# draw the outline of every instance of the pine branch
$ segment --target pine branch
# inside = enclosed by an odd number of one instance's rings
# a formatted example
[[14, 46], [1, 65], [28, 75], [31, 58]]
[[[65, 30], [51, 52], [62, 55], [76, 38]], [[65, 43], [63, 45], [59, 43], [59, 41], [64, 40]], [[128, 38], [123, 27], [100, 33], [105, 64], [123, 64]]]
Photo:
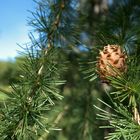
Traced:
[[[14, 140], [18, 139], [19, 140], [36, 139], [41, 136], [42, 131], [49, 132], [49, 126], [47, 125], [48, 121], [46, 115], [47, 113], [55, 103], [57, 99], [62, 99], [62, 97], [59, 93], [57, 86], [64, 83], [64, 81], [57, 80], [60, 78], [59, 73], [61, 72], [59, 64], [57, 60], [58, 60], [55, 50], [54, 42], [55, 38], [54, 34], [57, 32], [60, 20], [61, 20], [61, 15], [64, 8], [64, 2], [63, 0], [57, 3], [59, 11], [53, 21], [51, 21], [50, 28], [46, 42], [42, 42], [42, 37], [37, 41], [30, 36], [32, 42], [28, 46], [28, 43], [25, 50], [25, 61], [22, 65], [21, 70], [22, 68], [22, 73], [18, 84], [12, 84], [12, 92], [7, 100], [6, 105], [5, 102], [1, 109], [2, 111], [1, 115], [0, 134], [1, 139], [5, 140], [9, 138]], [[40, 17], [39, 18], [43, 15], [36, 14]], [[42, 14], [42, 11], [39, 12]], [[40, 10], [42, 10], [41, 8], [40, 6]]]
[[[114, 132], [110, 132], [106, 139], [110, 140], [115, 139], [128, 139], [133, 140], [131, 139], [138, 140], [140, 138], [139, 134], [140, 132], [140, 128], [138, 123], [134, 120], [132, 116], [133, 116], [126, 107], [125, 108], [122, 104], [118, 104], [114, 103], [112, 104], [114, 105], [109, 108], [115, 113], [107, 112], [105, 111], [100, 108], [99, 108], [95, 106], [97, 109], [100, 109], [100, 114], [97, 114], [98, 119], [106, 121], [109, 121], [109, 125], [101, 126], [101, 128], [115, 129], [114, 130]], [[102, 101], [101, 102], [105, 105], [110, 106]]]
[[[120, 45], [125, 51], [127, 55], [128, 59], [127, 64], [127, 68], [122, 72], [124, 73], [119, 75], [118, 70], [107, 64], [101, 62], [100, 66], [104, 69], [107, 65], [107, 69], [111, 69], [110, 74], [106, 77], [109, 82], [107, 84], [111, 87], [113, 87], [111, 92], [109, 94], [110, 97], [114, 106], [108, 109], [111, 111], [105, 111], [102, 109], [97, 107], [101, 113], [97, 115], [98, 119], [106, 121], [110, 124], [102, 127], [103, 128], [110, 128], [113, 132], [109, 134], [106, 138], [109, 140], [118, 139], [132, 140], [133, 139], [137, 140], [140, 139], [139, 134], [140, 114], [139, 110], [140, 88], [140, 84], [139, 76], [140, 78], [139, 61], [139, 40], [140, 34], [139, 25], [140, 21], [138, 17], [139, 13], [140, 13], [139, 8], [139, 2], [130, 0], [122, 0], [121, 2], [119, 1], [114, 2], [110, 5], [109, 10], [106, 17], [100, 20], [101, 24], [97, 27], [95, 39], [94, 41], [98, 48], [105, 46], [108, 44], [114, 45], [112, 44]], [[91, 82], [96, 78], [96, 74], [97, 75], [101, 76], [95, 72], [99, 70], [92, 64], [98, 62], [93, 57], [91, 63], [83, 65], [83, 73], [87, 75]], [[108, 51], [103, 54], [103, 61], [109, 61], [106, 59], [106, 55], [110, 51]], [[118, 57], [114, 55], [111, 59], [112, 62]], [[93, 55], [97, 54], [94, 51], [92, 54]], [[123, 68], [125, 62], [122, 65]], [[107, 71], [103, 71], [103, 74]], [[101, 60], [101, 55], [99, 59]], [[116, 75], [111, 74], [115, 73]], [[114, 63], [115, 65], [115, 60]]]
[[[54, 38], [53, 40], [54, 34], [57, 30], [59, 25], [60, 20], [62, 11], [64, 9], [65, 5], [64, 6], [64, 1], [62, 0], [60, 4], [59, 10], [58, 14], [57, 14], [55, 19], [52, 24], [50, 32], [48, 32], [48, 41], [47, 48], [45, 48], [44, 55], [44, 57], [46, 57], [49, 51], [53, 46], [52, 41], [53, 43]], [[43, 72], [44, 66], [44, 64], [42, 63], [37, 73], [38, 76], [36, 77], [38, 77], [37, 80], [38, 81], [40, 81], [40, 79], [39, 79], [41, 76]], [[38, 82], [37, 82], [35, 86], [33, 86], [33, 88], [31, 92], [31, 95], [33, 95], [35, 91], [39, 88], [38, 86]], [[40, 8], [40, 14], [41, 12], [41, 6]]]

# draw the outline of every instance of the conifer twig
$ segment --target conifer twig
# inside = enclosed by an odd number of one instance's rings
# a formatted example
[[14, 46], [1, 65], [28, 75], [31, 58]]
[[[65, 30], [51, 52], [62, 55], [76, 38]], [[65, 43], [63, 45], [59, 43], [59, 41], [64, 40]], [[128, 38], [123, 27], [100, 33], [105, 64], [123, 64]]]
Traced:
[[[60, 6], [60, 10], [59, 8], [60, 12], [58, 12], [58, 15], [57, 15], [55, 20], [52, 25], [52, 32], [51, 30], [48, 34], [48, 41], [47, 48], [43, 48], [45, 49], [44, 56], [45, 57], [46, 57], [50, 49], [54, 47], [53, 46], [51, 42], [53, 42], [53, 38], [54, 32], [58, 29], [59, 25], [62, 12], [62, 10], [63, 10], [65, 6], [64, 2], [66, 1], [62, 0]], [[37, 80], [31, 91], [31, 98], [33, 96], [39, 87], [39, 84], [41, 83], [39, 83], [41, 76], [43, 72], [44, 66], [44, 62], [43, 62], [40, 67], [37, 74], [38, 75]]]

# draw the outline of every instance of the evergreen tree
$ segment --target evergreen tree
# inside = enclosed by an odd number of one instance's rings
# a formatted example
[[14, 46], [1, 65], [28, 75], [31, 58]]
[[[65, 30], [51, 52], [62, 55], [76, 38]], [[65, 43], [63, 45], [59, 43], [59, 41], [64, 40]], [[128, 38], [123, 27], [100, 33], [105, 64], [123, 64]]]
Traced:
[[[0, 139], [5, 140], [101, 140], [105, 139], [112, 140], [140, 140], [139, 94], [140, 88], [139, 58], [140, 20], [140, 4], [139, 0], [121, 0], [117, 1], [95, 0], [40, 0], [36, 1], [36, 10], [31, 12], [31, 17], [28, 21], [29, 25], [33, 27], [33, 31], [29, 35], [31, 42], [26, 44], [26, 46], [22, 46], [23, 50], [21, 53], [24, 59], [20, 66], [20, 73], [15, 83], [11, 83], [12, 91], [8, 92], [0, 88], [8, 97], [1, 103], [0, 122]], [[38, 35], [34, 38], [34, 31]], [[113, 60], [108, 60], [109, 56]], [[105, 89], [100, 87], [105, 85]], [[105, 84], [101, 84], [102, 80]], [[109, 91], [106, 87], [110, 87]]]

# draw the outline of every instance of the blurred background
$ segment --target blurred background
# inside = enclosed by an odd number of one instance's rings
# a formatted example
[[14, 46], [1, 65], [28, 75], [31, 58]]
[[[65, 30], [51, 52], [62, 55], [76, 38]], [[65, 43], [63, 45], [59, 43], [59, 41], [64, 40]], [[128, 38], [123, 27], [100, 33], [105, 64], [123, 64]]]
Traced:
[[35, 3], [31, 0], [25, 0], [21, 1], [17, 0], [8, 0], [4, 1], [1, 1], [0, 8], [0, 15], [1, 19], [0, 26], [0, 84], [1, 86], [7, 88], [5, 89], [9, 88], [7, 87], [12, 81], [15, 82], [17, 76], [19, 75], [18, 70], [18, 64], [19, 62], [18, 57], [20, 57], [20, 55], [18, 53], [21, 49], [19, 45], [18, 44], [22, 45], [28, 42], [29, 42], [28, 33], [32, 30], [31, 27], [27, 26], [27, 20], [30, 15], [30, 12], [27, 10], [33, 10], [35, 7]]

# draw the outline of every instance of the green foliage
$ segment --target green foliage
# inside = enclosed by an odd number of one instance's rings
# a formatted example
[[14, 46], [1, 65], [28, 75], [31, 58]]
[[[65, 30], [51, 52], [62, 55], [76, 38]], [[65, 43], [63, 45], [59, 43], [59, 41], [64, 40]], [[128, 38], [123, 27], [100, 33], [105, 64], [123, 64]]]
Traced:
[[109, 8], [109, 11], [106, 16], [108, 17], [100, 21], [101, 23], [102, 24], [97, 27], [98, 28], [97, 33], [97, 44], [103, 45], [110, 44], [116, 44], [120, 45], [126, 49], [128, 53], [131, 53], [136, 51], [138, 50], [134, 50], [139, 46], [139, 33], [140, 35], [139, 24], [140, 20], [138, 15], [140, 14], [139, 5], [140, 5], [139, 1], [135, 0], [124, 0], [120, 1], [114, 1], [113, 6], [112, 4]]
[[[29, 50], [28, 48], [28, 54], [27, 59], [28, 61], [23, 62], [23, 69], [22, 67], [23, 72], [19, 83], [20, 84], [12, 85], [12, 91], [9, 95], [9, 97], [6, 101], [2, 107], [1, 118], [2, 123], [1, 124], [1, 130], [0, 134], [2, 139], [7, 139], [8, 137], [12, 139], [35, 139], [40, 136], [42, 130], [43, 131], [49, 132], [49, 127], [47, 124], [47, 113], [50, 109], [55, 103], [55, 100], [59, 99], [63, 99], [61, 95], [59, 95], [59, 91], [56, 86], [63, 84], [63, 81], [58, 80], [59, 75], [58, 74], [58, 69], [56, 66], [55, 62], [51, 61], [52, 62], [46, 61], [50, 58], [46, 56], [45, 55], [45, 60], [43, 60], [45, 64], [42, 73], [42, 75], [38, 75], [37, 70], [41, 68], [40, 67], [39, 63], [42, 59], [42, 55], [32, 53], [33, 49]], [[55, 54], [49, 50], [49, 51], [49, 55]]]
[[[128, 57], [127, 62], [127, 71], [122, 74], [116, 74], [119, 76], [108, 76], [109, 84], [114, 89], [108, 93], [110, 98], [112, 102], [109, 106], [106, 101], [99, 100], [108, 107], [107, 112], [99, 107], [95, 107], [101, 112], [97, 115], [99, 120], [103, 120], [109, 124], [105, 124], [102, 128], [110, 129], [108, 136], [106, 136], [106, 139], [111, 140], [115, 139], [118, 140], [133, 140], [131, 139], [139, 140], [140, 131], [139, 120], [139, 90], [140, 92], [139, 83], [140, 83], [139, 79], [140, 75], [139, 70], [139, 52], [138, 54], [139, 48], [139, 39], [140, 35], [139, 28], [140, 21], [138, 16], [140, 11], [139, 10], [139, 1], [123, 0], [120, 2], [114, 2], [111, 6], [107, 15], [108, 17], [102, 20], [102, 24], [97, 28], [96, 44], [104, 46], [108, 44], [114, 44], [121, 45]], [[114, 72], [118, 73], [117, 70], [112, 68]]]
[[110, 109], [113, 113], [109, 112], [111, 111], [106, 111], [102, 109], [95, 106], [96, 108], [100, 110], [100, 114], [97, 114], [98, 119], [100, 120], [109, 121], [109, 124], [105, 126], [101, 126], [101, 128], [113, 129], [111, 130], [114, 132], [110, 132], [108, 136], [106, 136], [106, 139], [111, 140], [139, 140], [140, 138], [140, 127], [138, 123], [134, 120], [133, 121], [133, 117], [129, 109], [122, 104], [117, 104], [114, 102], [113, 101], [111, 105], [109, 105], [104, 102], [100, 100], [99, 101], [101, 102]]
[[[59, 53], [57, 48], [54, 48], [53, 40], [54, 36], [50, 31], [48, 39], [48, 42], [42, 42], [42, 40], [38, 40], [38, 42], [31, 37], [31, 44], [26, 46], [26, 48], [24, 51], [25, 59], [21, 66], [21, 73], [18, 84], [12, 84], [12, 90], [10, 94], [8, 99], [3, 104], [1, 107], [1, 115], [0, 132], [0, 136], [2, 140], [11, 139], [17, 140], [38, 139], [43, 132], [43, 131], [49, 133], [49, 129], [52, 127], [48, 124], [47, 117], [47, 112], [56, 104], [57, 100], [61, 100], [63, 96], [59, 94], [60, 92], [58, 86], [64, 83], [64, 81], [59, 80], [60, 76], [59, 73], [63, 70], [58, 69], [63, 65], [58, 65], [60, 58], [58, 60], [58, 53], [56, 56], [56, 52]], [[57, 28], [53, 29], [54, 34]], [[58, 13], [58, 17], [59, 15], [61, 13]]]
[[[7, 84], [11, 83], [11, 90], [0, 89], [3, 93], [1, 97], [0, 116], [0, 139], [5, 140], [92, 140], [101, 140], [105, 138], [109, 140], [139, 140], [140, 135], [139, 116], [139, 102], [140, 98], [139, 93], [140, 89], [139, 87], [140, 83], [139, 78], [140, 74], [139, 63], [140, 59], [139, 55], [140, 51], [139, 46], [140, 32], [139, 28], [140, 20], [139, 16], [140, 12], [140, 3], [136, 0], [130, 0], [112, 1], [112, 4], [108, 4], [105, 11], [101, 8], [105, 3], [92, 0], [79, 1], [77, 0], [36, 0], [37, 7], [34, 12], [31, 12], [31, 18], [28, 19], [28, 24], [33, 27], [34, 31], [39, 36], [34, 38], [33, 31], [29, 36], [31, 42], [22, 47], [24, 49], [21, 57], [16, 59], [15, 63], [0, 64], [3, 69], [0, 70], [0, 80]], [[127, 71], [123, 74], [116, 77], [108, 77], [112, 89], [107, 97], [102, 89], [102, 85], [99, 81], [96, 65], [98, 57], [99, 51], [103, 46], [108, 44], [115, 44], [120, 45], [128, 56], [127, 63]], [[97, 109], [93, 108], [93, 103]], [[97, 114], [98, 120], [95, 119]], [[96, 98], [100, 98], [99, 102]], [[100, 125], [103, 129], [99, 129]], [[8, 66], [8, 69], [3, 68]], [[10, 77], [7, 81], [7, 76]]]

